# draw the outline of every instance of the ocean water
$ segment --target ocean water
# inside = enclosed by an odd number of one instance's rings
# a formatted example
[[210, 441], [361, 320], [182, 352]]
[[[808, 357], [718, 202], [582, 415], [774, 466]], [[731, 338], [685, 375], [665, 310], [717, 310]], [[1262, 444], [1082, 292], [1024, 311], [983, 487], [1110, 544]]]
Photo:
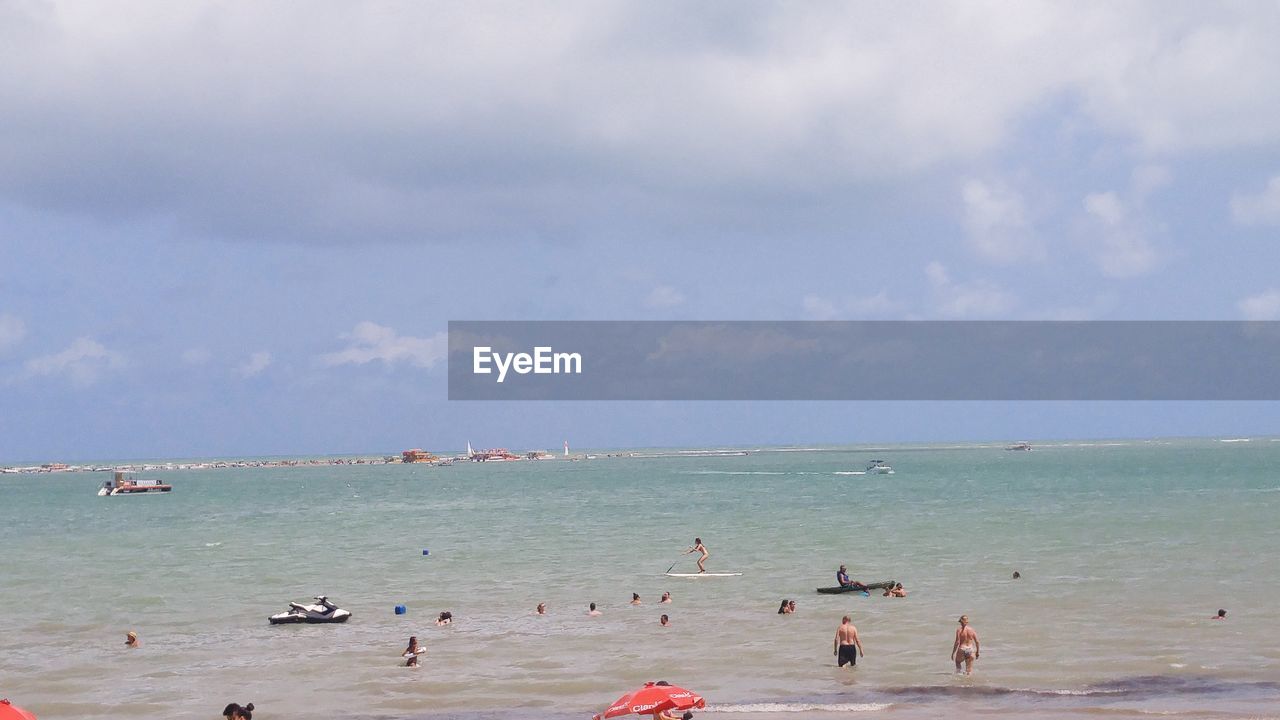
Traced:
[[[227, 702], [254, 702], [261, 718], [586, 718], [645, 680], [666, 679], [704, 694], [711, 714], [746, 718], [919, 717], [1260, 717], [1280, 715], [1280, 624], [1274, 614], [1280, 579], [1280, 441], [1189, 440], [1038, 444], [1030, 454], [988, 446], [766, 449], [735, 457], [599, 457], [593, 460], [410, 466], [334, 466], [176, 471], [145, 474], [175, 484], [168, 495], [99, 498], [100, 474], [0, 475], [0, 694], [48, 719], [213, 718]], [[346, 625], [268, 626], [267, 616], [320, 593], [355, 613]], [[842, 562], [863, 581], [897, 579], [910, 591], [907, 599], [815, 594]], [[968, 614], [983, 643], [974, 675], [957, 677], [948, 658], [958, 615]], [[834, 668], [832, 636], [844, 613], [858, 626], [867, 654], [853, 671]], [[710, 548], [709, 570], [743, 572], [741, 577], [681, 579], [662, 573], [695, 568], [682, 552], [697, 534]], [[429, 651], [417, 670], [399, 666], [408, 636], [417, 635]], [[892, 463], [894, 475], [850, 475], [875, 457]], [[454, 625], [436, 628], [432, 619], [443, 609], [454, 613]], [[797, 599], [796, 615], [775, 614], [782, 598]], [[128, 629], [140, 633], [140, 650], [122, 645]], [[1219, 607], [1230, 611], [1226, 621], [1209, 620]], [[593, 600], [604, 615], [584, 615]]]

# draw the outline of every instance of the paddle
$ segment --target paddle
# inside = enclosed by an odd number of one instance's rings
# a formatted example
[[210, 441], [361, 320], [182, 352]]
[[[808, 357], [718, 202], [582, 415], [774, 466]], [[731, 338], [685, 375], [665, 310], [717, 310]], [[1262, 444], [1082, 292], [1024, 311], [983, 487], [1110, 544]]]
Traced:
[[683, 558], [683, 557], [679, 558], [674, 562], [672, 564], [665, 573], [671, 573], [674, 568]]

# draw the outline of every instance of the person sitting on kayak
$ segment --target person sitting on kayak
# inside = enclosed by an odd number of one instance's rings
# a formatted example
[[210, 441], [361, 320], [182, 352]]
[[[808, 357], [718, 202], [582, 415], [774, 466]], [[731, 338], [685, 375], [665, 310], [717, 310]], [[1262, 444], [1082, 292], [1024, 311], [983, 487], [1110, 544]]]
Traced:
[[842, 564], [836, 574], [836, 578], [838, 583], [841, 587], [852, 588], [856, 590], [867, 591], [867, 586], [859, 582], [850, 580], [846, 566]]

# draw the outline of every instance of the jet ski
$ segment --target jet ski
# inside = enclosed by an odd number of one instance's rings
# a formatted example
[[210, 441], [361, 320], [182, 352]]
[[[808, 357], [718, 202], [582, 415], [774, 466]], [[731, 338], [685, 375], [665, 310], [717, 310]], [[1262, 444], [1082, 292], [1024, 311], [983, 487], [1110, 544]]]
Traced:
[[274, 624], [317, 623], [343, 623], [351, 617], [351, 612], [339, 608], [324, 596], [315, 596], [316, 603], [308, 605], [290, 602], [288, 611], [269, 616], [269, 623]]

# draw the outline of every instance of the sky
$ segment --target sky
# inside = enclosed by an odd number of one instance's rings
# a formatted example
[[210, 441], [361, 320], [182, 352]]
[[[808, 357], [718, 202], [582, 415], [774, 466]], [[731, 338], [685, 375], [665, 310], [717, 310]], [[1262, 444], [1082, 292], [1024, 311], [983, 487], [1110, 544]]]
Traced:
[[373, 452], [503, 445], [518, 448], [865, 442], [1280, 433], [1276, 403], [464, 403], [446, 400], [444, 334], [448, 320], [705, 319], [1280, 319], [1280, 27], [1280, 5], [1254, 2], [998, 3], [517, 2], [61, 2], [0, 0], [0, 461]]

